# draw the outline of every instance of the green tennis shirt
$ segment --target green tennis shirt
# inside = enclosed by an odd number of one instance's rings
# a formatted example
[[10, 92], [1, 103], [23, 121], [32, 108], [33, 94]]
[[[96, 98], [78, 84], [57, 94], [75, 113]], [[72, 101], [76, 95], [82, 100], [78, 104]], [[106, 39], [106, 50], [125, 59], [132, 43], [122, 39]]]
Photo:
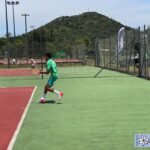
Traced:
[[54, 61], [51, 59], [49, 59], [46, 64], [46, 65], [47, 72], [48, 70], [51, 74], [51, 76], [56, 77], [58, 77], [57, 67], [55, 61]]

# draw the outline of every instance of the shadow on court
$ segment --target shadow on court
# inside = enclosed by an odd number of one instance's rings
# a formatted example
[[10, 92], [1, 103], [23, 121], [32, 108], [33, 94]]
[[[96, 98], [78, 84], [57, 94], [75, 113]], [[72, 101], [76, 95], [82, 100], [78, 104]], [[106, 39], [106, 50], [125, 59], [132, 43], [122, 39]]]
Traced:
[[56, 101], [54, 100], [46, 100], [46, 102], [44, 103], [49, 104], [56, 104]]
[[83, 79], [86, 78], [84, 79], [89, 78], [97, 79], [100, 78], [127, 78], [136, 77], [131, 75], [124, 76], [126, 75], [120, 76], [107, 76], [101, 75], [103, 76], [99, 76], [95, 78], [93, 76], [91, 77], [86, 76], [78, 77], [74, 76], [70, 77], [59, 77], [59, 79], [69, 79], [80, 78], [78, 79], [83, 78]]
[[63, 104], [60, 102], [55, 101], [57, 100], [46, 100], [46, 102], [44, 103], [37, 102], [40, 104]]

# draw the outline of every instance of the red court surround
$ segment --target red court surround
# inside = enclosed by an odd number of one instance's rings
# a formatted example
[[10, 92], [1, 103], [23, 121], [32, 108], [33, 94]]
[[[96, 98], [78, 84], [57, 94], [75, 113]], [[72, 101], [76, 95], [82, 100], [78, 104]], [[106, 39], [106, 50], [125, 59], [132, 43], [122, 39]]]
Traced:
[[10, 88], [0, 88], [0, 150], [6, 150], [11, 139], [16, 129], [19, 122], [26, 107], [29, 101], [31, 96], [34, 89], [34, 87], [14, 87]]
[[0, 76], [32, 76], [32, 72], [31, 74], [30, 69], [0, 69]]

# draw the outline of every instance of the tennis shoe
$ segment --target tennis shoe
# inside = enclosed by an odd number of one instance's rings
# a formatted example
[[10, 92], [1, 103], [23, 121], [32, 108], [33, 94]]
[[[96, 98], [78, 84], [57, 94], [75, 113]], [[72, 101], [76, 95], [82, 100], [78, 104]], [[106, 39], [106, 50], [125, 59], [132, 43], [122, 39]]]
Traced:
[[58, 99], [58, 101], [60, 101], [64, 94], [63, 92], [59, 92]]
[[43, 98], [41, 98], [39, 102], [41, 103], [45, 103], [47, 101]]

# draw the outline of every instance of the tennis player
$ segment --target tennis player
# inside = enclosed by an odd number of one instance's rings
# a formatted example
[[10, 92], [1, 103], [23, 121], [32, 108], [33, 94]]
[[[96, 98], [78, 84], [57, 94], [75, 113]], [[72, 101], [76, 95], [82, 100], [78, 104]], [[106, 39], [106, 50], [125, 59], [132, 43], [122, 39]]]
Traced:
[[31, 67], [34, 68], [36, 67], [36, 63], [34, 59], [32, 58], [30, 59], [31, 63]]
[[46, 102], [45, 97], [46, 99], [47, 92], [51, 92], [56, 94], [58, 97], [58, 101], [60, 101], [63, 95], [63, 92], [60, 92], [56, 90], [53, 88], [54, 84], [54, 82], [58, 79], [58, 75], [57, 68], [55, 61], [51, 59], [52, 57], [51, 53], [47, 53], [45, 54], [46, 66], [46, 71], [40, 71], [40, 74], [47, 74], [48, 76], [49, 72], [51, 74], [44, 88], [44, 91], [42, 96], [39, 102], [44, 103]]

